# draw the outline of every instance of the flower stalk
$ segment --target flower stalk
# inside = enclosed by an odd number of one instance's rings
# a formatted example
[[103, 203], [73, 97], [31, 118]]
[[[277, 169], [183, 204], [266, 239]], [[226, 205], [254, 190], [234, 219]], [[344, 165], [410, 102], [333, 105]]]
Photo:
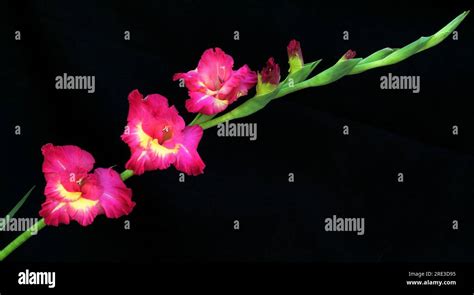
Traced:
[[276, 99], [297, 91], [312, 87], [316, 87], [326, 85], [334, 82], [345, 76], [357, 74], [376, 68], [390, 65], [401, 62], [415, 54], [435, 46], [448, 37], [459, 25], [469, 13], [469, 11], [465, 11], [436, 33], [428, 37], [422, 37], [415, 41], [399, 49], [385, 48], [377, 51], [365, 58], [354, 58], [355, 52], [349, 51], [334, 65], [309, 79], [297, 82], [293, 80], [292, 75], [309, 75], [312, 70], [305, 67], [299, 67], [301, 52], [298, 41], [292, 40], [288, 48], [288, 52], [290, 56], [290, 65], [297, 59], [297, 66], [293, 65], [290, 69], [290, 73], [287, 79], [283, 82], [273, 91], [271, 95], [257, 95], [251, 98], [241, 105], [229, 112], [200, 124], [203, 129], [207, 129], [215, 126], [221, 123], [250, 115], [260, 110], [272, 100]]

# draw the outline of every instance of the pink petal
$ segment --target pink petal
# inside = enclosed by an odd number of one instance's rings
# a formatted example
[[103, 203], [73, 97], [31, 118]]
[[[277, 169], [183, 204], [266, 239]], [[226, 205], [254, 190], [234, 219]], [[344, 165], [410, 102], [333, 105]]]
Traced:
[[[143, 129], [142, 123], [137, 121], [132, 121], [130, 128], [130, 133], [122, 135], [122, 140], [128, 144], [131, 150], [132, 156], [126, 164], [126, 168], [134, 171], [135, 174], [140, 175], [146, 171], [150, 171], [158, 169], [167, 169], [175, 160], [175, 155], [177, 151], [177, 148], [173, 138], [160, 145], [157, 140], [148, 135]], [[178, 129], [174, 131], [177, 134], [172, 136], [179, 136], [182, 130]]]
[[86, 176], [88, 172], [92, 169], [95, 161], [92, 155], [76, 146], [71, 145], [59, 146], [55, 146], [49, 143], [42, 147], [42, 153], [44, 156], [44, 160], [42, 168], [46, 180], [60, 176], [65, 180], [70, 178], [78, 180]]
[[231, 56], [226, 54], [219, 48], [215, 48], [215, 52], [212, 48], [205, 51], [201, 57], [197, 69], [202, 82], [211, 90], [218, 90], [224, 82], [228, 80], [231, 76], [234, 62]]
[[205, 167], [204, 163], [200, 157], [197, 151], [197, 147], [202, 137], [203, 133], [203, 129], [199, 125], [187, 126], [183, 131], [183, 136], [178, 153], [177, 154], [176, 161], [174, 164], [177, 170], [184, 172], [189, 175], [195, 175], [202, 174]]
[[61, 180], [61, 177], [57, 177], [53, 178], [49, 177], [51, 178], [47, 180], [44, 192], [45, 196], [49, 199], [52, 199], [60, 202], [64, 202], [64, 201], [68, 202], [77, 199], [81, 197], [81, 190], [80, 185], [74, 182], [64, 181]]
[[[167, 132], [169, 131], [173, 132], [177, 130], [180, 131], [185, 127], [185, 123], [183, 119], [179, 114], [175, 106], [171, 106], [160, 110], [155, 113], [153, 113], [154, 117], [152, 118], [148, 117], [144, 118], [143, 123], [143, 128], [146, 133], [151, 136], [160, 140], [161, 142], [165, 127]], [[152, 112], [155, 110], [151, 108]]]
[[207, 87], [201, 79], [201, 78], [197, 70], [193, 70], [186, 73], [178, 73], [173, 76], [173, 81], [175, 81], [179, 79], [183, 79], [185, 83], [186, 88], [190, 91], [201, 91], [205, 92], [207, 89]]
[[96, 174], [89, 174], [85, 179], [82, 184], [80, 189], [81, 191], [81, 197], [90, 200], [94, 201], [98, 201], [103, 192], [103, 188], [102, 187], [99, 179]]
[[[49, 225], [69, 224], [70, 220], [75, 220], [79, 223], [84, 226], [91, 224], [97, 215], [102, 214], [102, 209], [98, 205], [98, 200], [94, 200], [88, 199], [84, 193], [80, 191], [70, 192], [65, 192], [61, 184], [54, 181], [48, 181], [45, 191], [46, 197], [46, 201], [43, 203], [40, 215], [45, 218], [45, 222]], [[94, 189], [101, 190], [94, 184], [90, 186]], [[85, 182], [90, 181], [88, 176]], [[48, 191], [56, 187], [56, 190]]]
[[129, 121], [138, 118], [142, 118], [145, 116], [154, 116], [158, 115], [166, 109], [168, 108], [168, 102], [167, 98], [158, 94], [152, 94], [145, 97], [137, 90], [133, 90], [129, 95], [128, 99], [129, 101], [129, 112], [127, 120]]
[[96, 216], [102, 213], [102, 209], [99, 206], [99, 201], [95, 201], [84, 198], [80, 198], [79, 200], [72, 202], [67, 203], [67, 212], [71, 219], [75, 220], [83, 226], [86, 226], [92, 224]]
[[94, 172], [94, 174], [97, 178], [98, 184], [101, 188], [100, 195], [97, 196], [101, 207], [108, 218], [118, 218], [124, 215], [128, 215], [134, 207], [136, 203], [131, 200], [132, 196], [132, 190], [126, 187], [119, 174], [111, 168], [106, 169], [102, 168], [97, 168]]
[[128, 123], [128, 124], [126, 129], [122, 135], [121, 134], [121, 139], [126, 143], [127, 143], [130, 148], [133, 149], [137, 148], [141, 146], [143, 140], [142, 136], [143, 132], [142, 128], [142, 124], [141, 120], [133, 120]]
[[66, 203], [57, 201], [52, 199], [46, 199], [46, 201], [42, 204], [42, 208], [39, 213], [40, 216], [44, 218], [47, 225], [56, 226], [60, 224], [69, 224], [70, 220], [69, 214], [67, 212], [67, 208]]
[[226, 100], [219, 99], [213, 96], [204, 93], [198, 92], [189, 92], [190, 98], [185, 102], [186, 108], [189, 112], [198, 112], [207, 115], [213, 115], [218, 113], [222, 111], [227, 108], [228, 104]]
[[[167, 98], [158, 94], [150, 94], [144, 98], [136, 89], [129, 96], [130, 108], [128, 118], [129, 128], [131, 128], [130, 123], [136, 124], [136, 122], [141, 122], [142, 127], [146, 134], [161, 141], [161, 137], [163, 133], [163, 129], [182, 130], [185, 126], [185, 121], [179, 116], [178, 112], [174, 106], [169, 107]], [[123, 133], [128, 133], [128, 129]]]
[[131, 157], [126, 164], [126, 169], [134, 170], [134, 174], [139, 175], [143, 174], [146, 171], [160, 170], [167, 169], [174, 162], [176, 158], [176, 154], [177, 150], [170, 150], [164, 149], [158, 153], [156, 150], [150, 149], [137, 148], [132, 151]]
[[257, 82], [257, 74], [251, 70], [247, 65], [243, 65], [239, 70], [235, 71], [231, 78], [225, 83], [219, 92], [219, 97], [223, 98], [228, 100], [230, 104], [237, 100], [241, 96], [247, 95], [249, 89], [255, 86]]

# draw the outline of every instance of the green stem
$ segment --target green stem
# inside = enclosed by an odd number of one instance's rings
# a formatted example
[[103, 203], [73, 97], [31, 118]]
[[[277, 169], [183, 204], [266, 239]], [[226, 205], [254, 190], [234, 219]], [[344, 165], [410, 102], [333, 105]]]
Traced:
[[[221, 123], [235, 119], [241, 118], [242, 116], [240, 109], [237, 108], [216, 118], [214, 118], [208, 121], [203, 122], [199, 124], [204, 130], [215, 126]], [[279, 91], [275, 97], [275, 99], [306, 88], [311, 87], [315, 87], [314, 85], [310, 85], [310, 83], [306, 80], [295, 85], [291, 87], [285, 86]]]
[[201, 118], [203, 114], [202, 113], [198, 113], [195, 117], [189, 124], [189, 126], [196, 124], [197, 121]]
[[3, 261], [6, 257], [20, 246], [26, 241], [30, 238], [35, 235], [42, 229], [46, 226], [45, 221], [44, 223], [44, 218], [40, 220], [20, 235], [3, 249], [0, 253], [0, 261]]
[[[44, 217], [35, 224], [27, 230], [21, 234], [14, 240], [7, 245], [4, 249], [0, 251], [0, 261], [2, 261], [10, 254], [30, 238], [46, 226], [44, 219]], [[120, 174], [121, 180], [125, 181], [134, 175], [133, 170], [125, 170]]]
[[133, 170], [124, 170], [120, 175], [121, 179], [124, 181], [125, 181], [134, 175], [134, 174]]
[[309, 86], [308, 80], [307, 80], [297, 84], [292, 87], [286, 87], [280, 90], [278, 94], [276, 95], [275, 99], [278, 98], [282, 97], [289, 94], [312, 86], [310, 84]]
[[209, 121], [213, 119], [215, 115], [205, 115], [200, 113], [187, 125], [189, 126], [196, 125], [200, 125], [204, 123], [205, 122]]

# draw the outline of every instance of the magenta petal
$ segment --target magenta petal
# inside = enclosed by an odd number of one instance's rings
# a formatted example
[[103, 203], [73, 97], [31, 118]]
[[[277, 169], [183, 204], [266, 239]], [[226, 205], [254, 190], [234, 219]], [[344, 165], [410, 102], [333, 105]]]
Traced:
[[80, 193], [80, 186], [78, 183], [70, 181], [67, 177], [54, 176], [54, 177], [50, 176], [46, 183], [44, 193], [47, 199], [52, 199], [58, 201], [63, 201], [69, 197], [69, 199], [73, 199], [75, 194], [76, 195]]
[[42, 147], [42, 153], [44, 156], [44, 160], [42, 168], [46, 180], [60, 176], [67, 179], [72, 178], [79, 180], [87, 174], [93, 167], [95, 161], [92, 155], [78, 147], [72, 145], [58, 146], [48, 143]]
[[[129, 132], [122, 135], [122, 140], [128, 144], [131, 150], [131, 157], [126, 164], [126, 168], [134, 171], [135, 175], [141, 175], [146, 171], [150, 171], [158, 169], [167, 169], [175, 160], [175, 152], [174, 148], [177, 144], [173, 144], [175, 136], [180, 134], [181, 130], [179, 128], [172, 131], [174, 132], [173, 137], [168, 140], [162, 145], [161, 145], [143, 130], [142, 125], [148, 122], [141, 123], [143, 122], [134, 121], [129, 124]], [[174, 128], [172, 124], [169, 126], [170, 130]], [[182, 124], [184, 125], [184, 120]]]
[[97, 168], [94, 172], [94, 174], [97, 178], [98, 184], [102, 189], [99, 197], [97, 196], [100, 205], [108, 218], [118, 218], [124, 215], [128, 215], [134, 208], [135, 204], [132, 200], [132, 190], [126, 187], [119, 174], [111, 168], [106, 169], [104, 168]]
[[189, 92], [190, 98], [185, 102], [186, 108], [189, 112], [198, 112], [207, 115], [213, 115], [218, 113], [222, 111], [227, 108], [228, 104], [227, 100], [219, 99], [211, 95], [208, 95], [204, 93], [198, 92]]
[[205, 51], [202, 56], [199, 62], [197, 69], [202, 82], [211, 90], [218, 90], [221, 85], [221, 81], [227, 81], [231, 76], [234, 62], [231, 56], [226, 54], [219, 48], [215, 48], [215, 50], [211, 48]]
[[205, 91], [207, 88], [203, 81], [201, 81], [201, 78], [197, 70], [193, 70], [186, 73], [178, 73], [173, 76], [173, 81], [175, 81], [179, 79], [183, 79], [186, 87], [187, 87], [189, 91]]
[[142, 175], [145, 171], [162, 170], [169, 168], [171, 164], [175, 161], [176, 157], [175, 152], [170, 152], [159, 154], [150, 149], [137, 148], [132, 151], [131, 157], [126, 164], [126, 169], [133, 170], [135, 175]]
[[247, 95], [249, 89], [255, 86], [257, 82], [257, 74], [253, 71], [246, 65], [245, 65], [235, 71], [232, 77], [222, 88], [219, 94], [224, 96], [225, 98], [229, 100], [229, 104], [232, 103], [242, 96]]
[[189, 175], [197, 175], [202, 174], [205, 167], [204, 163], [200, 157], [197, 151], [197, 147], [202, 137], [203, 133], [203, 129], [199, 125], [187, 126], [183, 131], [183, 136], [181, 145], [177, 154], [176, 161], [174, 164], [177, 170], [184, 172]]
[[163, 111], [163, 109], [168, 108], [168, 102], [165, 97], [158, 94], [152, 94], [145, 97], [137, 90], [133, 90], [129, 95], [128, 100], [129, 98], [129, 105], [130, 105], [129, 109], [128, 120], [132, 120], [136, 118], [142, 118], [145, 116], [149, 116], [151, 111], [159, 113]]
[[80, 225], [85, 226], [92, 224], [94, 220], [97, 215], [101, 214], [101, 208], [97, 205], [96, 201], [90, 201], [84, 198], [82, 198], [79, 200], [68, 204], [67, 209], [68, 214], [72, 219], [77, 221]]
[[40, 210], [39, 215], [44, 218], [47, 225], [56, 226], [60, 224], [69, 224], [70, 222], [69, 214], [67, 212], [67, 207], [64, 203], [51, 199], [47, 199], [42, 205], [42, 209]]

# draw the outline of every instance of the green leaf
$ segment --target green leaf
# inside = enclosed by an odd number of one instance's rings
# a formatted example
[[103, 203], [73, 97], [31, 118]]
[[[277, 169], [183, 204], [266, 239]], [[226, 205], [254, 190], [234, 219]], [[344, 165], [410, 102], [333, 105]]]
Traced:
[[384, 59], [377, 61], [384, 65], [389, 65], [397, 63], [404, 60], [418, 52], [428, 41], [430, 37], [420, 37], [419, 39], [395, 51], [391, 54], [385, 57]]
[[254, 113], [265, 107], [270, 101], [274, 99], [282, 87], [283, 83], [279, 83], [281, 84], [273, 91], [269, 93], [262, 95], [255, 96], [249, 99], [233, 110], [225, 114], [213, 119], [203, 123], [199, 124], [203, 129], [207, 129], [211, 127], [215, 126], [221, 123], [235, 119], [245, 117]]
[[392, 53], [396, 50], [398, 50], [399, 49], [385, 48], [375, 52], [367, 57], [362, 59], [359, 63], [358, 65], [375, 61], [385, 58], [388, 55]]
[[308, 84], [304, 86], [313, 87], [325, 85], [333, 82], [341, 78], [349, 73], [362, 59], [360, 58], [355, 58], [353, 59], [345, 60], [339, 62], [308, 80], [301, 83]]
[[[6, 218], [13, 218], [16, 213], [23, 205], [28, 198], [34, 189], [35, 187], [34, 185], [20, 200], [14, 207], [6, 216]], [[4, 224], [0, 224], [0, 230], [3, 230]]]
[[296, 84], [305, 80], [312, 72], [321, 61], [321, 59], [319, 60], [305, 64], [301, 69], [288, 75], [286, 79], [281, 83], [282, 87], [286, 87], [291, 80], [294, 84]]
[[195, 118], [189, 125], [189, 126], [194, 125], [198, 125], [205, 122], [210, 120], [216, 116], [214, 115], [206, 115], [199, 113]]
[[313, 87], [325, 85], [333, 82], [341, 78], [349, 73], [362, 59], [358, 58], [359, 59], [341, 60], [339, 61], [331, 67], [327, 69], [308, 80], [301, 82], [297, 84], [292, 87], [285, 87], [277, 94], [276, 98], [279, 98], [289, 94], [309, 87]]
[[443, 41], [446, 38], [454, 31], [470, 12], [469, 10], [464, 12], [457, 17], [452, 21], [436, 33], [430, 37], [429, 41], [425, 44], [426, 45], [417, 52], [420, 52], [436, 45]]
[[469, 13], [469, 11], [465, 11], [436, 33], [428, 37], [422, 37], [400, 49], [394, 50], [390, 54], [390, 49], [383, 49], [376, 52], [360, 62], [349, 74], [351, 75], [356, 74], [375, 68], [394, 64], [402, 61], [410, 57], [415, 54], [432, 47], [438, 44], [442, 41], [454, 31]]

